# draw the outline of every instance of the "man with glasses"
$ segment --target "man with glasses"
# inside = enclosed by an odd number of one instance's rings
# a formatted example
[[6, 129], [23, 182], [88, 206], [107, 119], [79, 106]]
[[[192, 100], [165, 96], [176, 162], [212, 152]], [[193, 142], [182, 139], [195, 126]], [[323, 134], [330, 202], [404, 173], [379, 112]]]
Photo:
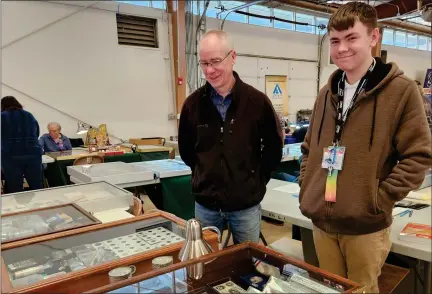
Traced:
[[260, 203], [264, 196], [271, 173], [278, 165], [282, 156], [282, 142], [280, 122], [267, 96], [241, 80], [233, 68], [236, 61], [236, 53], [229, 35], [222, 31], [209, 31], [201, 39], [199, 52], [200, 66], [208, 82], [188, 97], [184, 104], [181, 112], [178, 141], [180, 154], [183, 160], [192, 170], [192, 192], [195, 198], [195, 217], [205, 226], [216, 226], [222, 231], [228, 223], [232, 231], [234, 244], [249, 241], [259, 242], [261, 211]]

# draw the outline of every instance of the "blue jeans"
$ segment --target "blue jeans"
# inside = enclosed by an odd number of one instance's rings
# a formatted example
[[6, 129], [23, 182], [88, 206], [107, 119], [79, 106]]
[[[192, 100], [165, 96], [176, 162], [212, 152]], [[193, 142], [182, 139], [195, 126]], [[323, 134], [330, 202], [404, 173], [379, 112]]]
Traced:
[[23, 191], [23, 178], [25, 177], [29, 186], [31, 190], [39, 189], [43, 189], [42, 168], [42, 159], [41, 155], [30, 155], [12, 156], [2, 155], [1, 164], [5, 179], [5, 183], [6, 193], [14, 193]]
[[234, 244], [242, 243], [247, 241], [258, 242], [261, 229], [261, 205], [259, 204], [243, 210], [231, 212], [226, 212], [210, 210], [195, 202], [195, 218], [200, 221], [200, 222], [203, 227], [208, 226], [216, 226], [222, 233], [227, 222], [232, 232]]

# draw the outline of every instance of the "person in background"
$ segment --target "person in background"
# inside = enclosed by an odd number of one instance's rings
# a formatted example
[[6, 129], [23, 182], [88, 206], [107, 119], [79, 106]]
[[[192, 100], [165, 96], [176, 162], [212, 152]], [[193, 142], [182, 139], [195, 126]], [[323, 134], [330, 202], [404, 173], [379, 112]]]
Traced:
[[419, 81], [415, 80], [416, 83], [423, 98], [423, 101], [428, 124], [432, 135], [432, 103], [427, 100], [425, 95], [423, 86], [422, 85]]
[[39, 125], [37, 121], [31, 113], [24, 110], [22, 106], [15, 97], [11, 96], [2, 97], [1, 104], [1, 164], [5, 179], [6, 185], [5, 184], [6, 193], [14, 193], [23, 191], [23, 178], [25, 178], [31, 190], [43, 188], [42, 171], [42, 150], [38, 143], [39, 131]]
[[52, 122], [47, 125], [48, 133], [47, 133], [40, 137], [39, 142], [41, 146], [44, 153], [49, 152], [57, 152], [61, 151], [72, 150], [72, 146], [70, 140], [66, 136], [61, 133], [61, 127], [59, 123], [55, 122]]
[[365, 286], [365, 293], [379, 293], [378, 278], [391, 247], [390, 228], [393, 219], [392, 212], [395, 203], [405, 198], [409, 192], [420, 186], [431, 163], [431, 136], [428, 128], [422, 100], [416, 84], [404, 75], [395, 63], [386, 64], [372, 56], [372, 49], [380, 39], [376, 8], [363, 2], [350, 2], [341, 6], [331, 17], [328, 24], [331, 58], [339, 68], [330, 77], [327, 85], [322, 88], [315, 103], [309, 128], [302, 147], [303, 159], [301, 166], [299, 182], [301, 188], [299, 198], [301, 213], [313, 221], [313, 236], [320, 268]]
[[186, 100], [181, 111], [178, 140], [179, 150], [181, 158], [192, 169], [192, 192], [195, 197], [195, 217], [205, 226], [215, 226], [222, 231], [227, 223], [232, 230], [233, 240], [235, 244], [247, 241], [258, 242], [261, 228], [261, 202], [266, 191], [266, 185], [270, 179], [271, 174], [281, 161], [283, 142], [280, 121], [268, 97], [253, 87], [243, 82], [233, 68], [236, 61], [236, 53], [229, 35], [223, 31], [208, 31], [202, 38], [199, 51], [200, 65], [206, 79], [207, 83], [189, 96]]

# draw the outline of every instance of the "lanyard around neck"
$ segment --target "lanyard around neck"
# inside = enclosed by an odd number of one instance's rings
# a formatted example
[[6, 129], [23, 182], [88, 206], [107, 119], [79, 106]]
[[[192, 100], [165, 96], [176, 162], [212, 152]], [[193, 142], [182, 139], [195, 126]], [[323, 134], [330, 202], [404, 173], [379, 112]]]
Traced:
[[374, 68], [376, 64], [375, 58], [373, 61], [365, 75], [362, 78], [359, 83], [347, 109], [344, 114], [343, 110], [345, 90], [346, 73], [343, 72], [342, 76], [338, 83], [338, 100], [336, 108], [337, 112], [335, 123], [335, 133], [333, 143], [333, 145], [339, 145], [341, 138], [343, 129], [352, 110], [357, 99], [361, 92], [365, 89], [368, 79]]

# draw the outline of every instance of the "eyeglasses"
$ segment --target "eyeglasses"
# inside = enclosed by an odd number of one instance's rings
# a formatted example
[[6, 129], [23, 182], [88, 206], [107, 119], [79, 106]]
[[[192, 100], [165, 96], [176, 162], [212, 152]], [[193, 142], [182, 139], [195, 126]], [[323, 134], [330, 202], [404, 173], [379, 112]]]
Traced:
[[213, 68], [217, 67], [231, 54], [233, 50], [230, 50], [227, 54], [223, 59], [216, 59], [209, 62], [202, 62], [200, 61], [199, 63], [202, 68], [213, 67]]

